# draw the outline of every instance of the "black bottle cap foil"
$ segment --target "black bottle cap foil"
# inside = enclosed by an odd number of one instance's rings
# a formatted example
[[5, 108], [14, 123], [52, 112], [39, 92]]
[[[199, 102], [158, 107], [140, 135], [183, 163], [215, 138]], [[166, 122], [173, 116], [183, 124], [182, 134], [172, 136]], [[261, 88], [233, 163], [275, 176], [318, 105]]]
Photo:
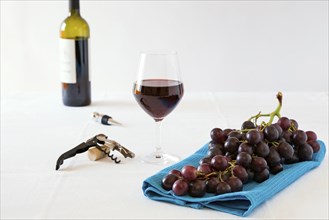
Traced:
[[80, 9], [80, 7], [79, 0], [69, 0], [69, 8], [70, 10], [75, 9]]

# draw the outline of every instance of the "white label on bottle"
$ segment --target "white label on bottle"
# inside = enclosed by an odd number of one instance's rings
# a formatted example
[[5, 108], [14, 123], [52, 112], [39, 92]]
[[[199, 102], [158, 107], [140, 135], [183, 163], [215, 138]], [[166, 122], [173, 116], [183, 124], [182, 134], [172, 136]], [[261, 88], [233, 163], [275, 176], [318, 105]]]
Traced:
[[67, 39], [60, 38], [60, 74], [61, 82], [66, 83], [76, 83], [77, 79], [76, 72], [76, 67], [75, 46], [75, 40]]

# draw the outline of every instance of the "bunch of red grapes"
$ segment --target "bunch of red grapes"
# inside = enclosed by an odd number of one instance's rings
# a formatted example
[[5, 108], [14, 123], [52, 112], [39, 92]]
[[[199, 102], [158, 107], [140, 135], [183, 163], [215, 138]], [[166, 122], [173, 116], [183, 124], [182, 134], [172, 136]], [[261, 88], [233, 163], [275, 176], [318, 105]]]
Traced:
[[312, 160], [313, 154], [319, 151], [320, 145], [317, 141], [317, 136], [315, 132], [311, 131], [305, 131], [298, 129], [297, 121], [284, 117], [280, 117], [276, 123], [258, 126], [251, 121], [245, 121], [242, 125], [240, 130], [215, 128], [210, 131], [211, 141], [209, 142], [207, 154], [199, 162], [198, 167], [190, 165], [186, 165], [180, 170], [171, 170], [162, 180], [162, 187], [167, 190], [172, 190], [176, 196], [189, 195], [195, 197], [201, 197], [208, 193], [212, 193], [217, 195], [227, 193], [241, 191], [243, 190], [243, 184], [253, 181], [260, 183], [268, 179], [270, 174], [277, 174], [283, 170], [283, 164], [290, 164], [302, 161], [307, 161]]

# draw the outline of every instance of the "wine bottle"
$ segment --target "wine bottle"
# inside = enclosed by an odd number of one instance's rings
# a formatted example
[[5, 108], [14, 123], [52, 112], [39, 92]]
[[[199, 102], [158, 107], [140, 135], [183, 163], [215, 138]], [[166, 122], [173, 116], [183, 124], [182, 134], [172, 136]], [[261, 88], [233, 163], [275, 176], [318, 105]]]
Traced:
[[69, 0], [69, 15], [62, 23], [60, 27], [60, 76], [62, 84], [62, 96], [64, 105], [69, 106], [85, 106], [91, 104], [91, 88], [89, 76], [89, 58], [88, 51], [89, 53], [88, 43], [90, 32], [88, 23], [81, 17], [79, 0]]

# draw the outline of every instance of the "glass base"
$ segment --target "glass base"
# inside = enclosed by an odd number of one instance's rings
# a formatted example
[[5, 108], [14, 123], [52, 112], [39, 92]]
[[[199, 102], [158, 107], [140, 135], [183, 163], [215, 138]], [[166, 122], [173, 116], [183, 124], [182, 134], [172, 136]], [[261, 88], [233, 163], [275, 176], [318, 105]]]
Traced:
[[153, 152], [153, 153], [146, 155], [141, 158], [142, 162], [151, 164], [162, 165], [175, 163], [179, 161], [180, 159], [180, 157], [175, 155], [164, 153], [159, 153]]

